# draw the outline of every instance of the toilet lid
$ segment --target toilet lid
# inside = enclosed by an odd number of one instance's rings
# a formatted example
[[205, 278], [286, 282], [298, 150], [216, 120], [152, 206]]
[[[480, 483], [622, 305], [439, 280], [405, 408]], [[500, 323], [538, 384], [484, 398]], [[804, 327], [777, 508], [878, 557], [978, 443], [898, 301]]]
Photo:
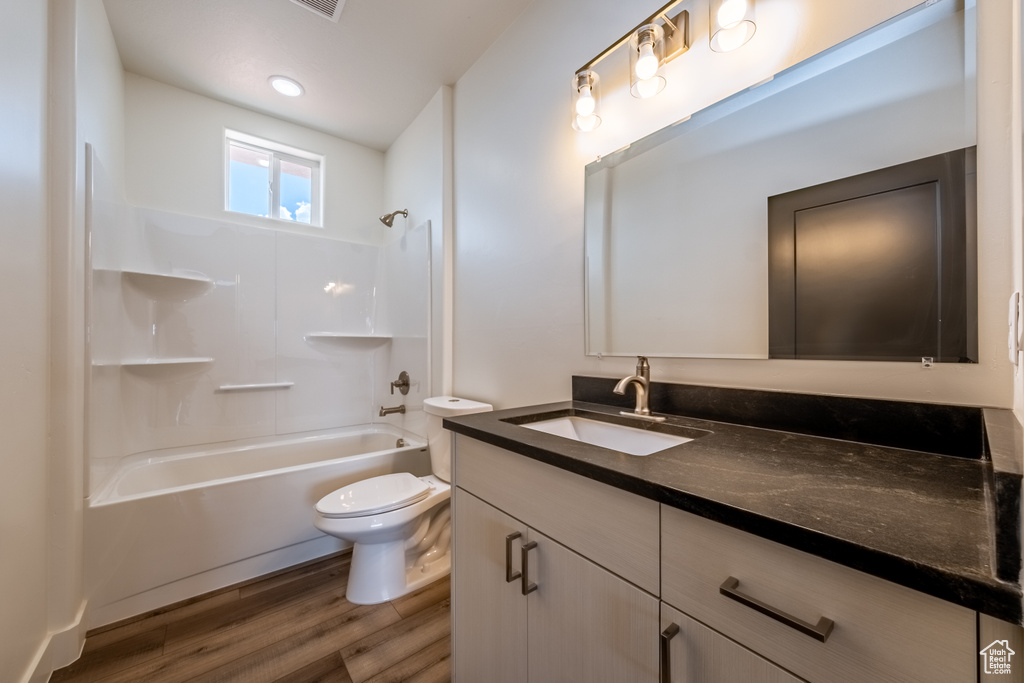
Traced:
[[430, 493], [431, 487], [425, 482], [410, 473], [404, 472], [379, 476], [359, 481], [336, 490], [322, 498], [316, 505], [316, 510], [320, 515], [330, 518], [340, 518], [353, 517], [385, 512], [401, 508], [423, 499]]

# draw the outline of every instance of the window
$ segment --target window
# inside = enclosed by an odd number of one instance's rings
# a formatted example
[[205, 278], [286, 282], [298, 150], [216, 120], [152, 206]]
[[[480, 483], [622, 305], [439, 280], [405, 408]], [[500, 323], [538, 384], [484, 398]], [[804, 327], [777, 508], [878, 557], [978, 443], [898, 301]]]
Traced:
[[226, 207], [228, 211], [312, 225], [321, 227], [320, 177], [322, 156], [233, 131], [226, 131], [227, 158]]

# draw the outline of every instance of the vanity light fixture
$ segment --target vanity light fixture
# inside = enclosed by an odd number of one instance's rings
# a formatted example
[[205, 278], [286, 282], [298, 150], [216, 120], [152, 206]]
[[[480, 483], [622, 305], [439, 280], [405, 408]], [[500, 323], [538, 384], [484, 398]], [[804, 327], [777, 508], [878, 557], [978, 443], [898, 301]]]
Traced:
[[630, 37], [630, 92], [634, 97], [643, 98], [652, 97], [664, 89], [666, 82], [665, 78], [658, 73], [662, 62], [661, 54], [664, 46], [664, 30], [659, 24], [654, 23], [643, 26]]
[[689, 49], [689, 13], [684, 9], [673, 15], [669, 13], [685, 0], [672, 0], [643, 21], [576, 71], [572, 83], [572, 116], [573, 126], [576, 130], [587, 132], [595, 129], [602, 122], [596, 112], [598, 75], [593, 69], [597, 64], [624, 44], [629, 44], [630, 90], [634, 97], [645, 98], [655, 95], [665, 87], [665, 78], [659, 73], [660, 67]]
[[589, 70], [585, 70], [573, 75], [573, 108], [572, 112], [574, 129], [584, 132], [592, 131], [600, 125], [601, 119], [597, 112], [598, 86], [599, 78], [596, 72]]
[[280, 94], [290, 97], [296, 97], [302, 95], [304, 92], [302, 85], [293, 79], [284, 76], [276, 75], [271, 77], [267, 80], [273, 88]]
[[738, 48], [750, 40], [756, 30], [756, 25], [754, 21], [754, 0], [712, 0], [710, 4], [710, 46], [713, 51], [720, 52], [728, 52]]

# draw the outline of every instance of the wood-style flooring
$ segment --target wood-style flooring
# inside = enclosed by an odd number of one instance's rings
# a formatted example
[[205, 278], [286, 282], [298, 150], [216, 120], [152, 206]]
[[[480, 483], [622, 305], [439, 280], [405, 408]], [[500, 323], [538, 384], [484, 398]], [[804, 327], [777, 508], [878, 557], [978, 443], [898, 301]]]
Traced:
[[357, 606], [344, 598], [351, 553], [347, 552], [282, 571], [89, 632], [81, 659], [53, 674], [50, 683], [203, 683], [243, 681], [249, 683], [377, 683], [405, 681], [423, 683], [450, 681], [450, 582], [446, 578], [398, 600], [373, 606]]

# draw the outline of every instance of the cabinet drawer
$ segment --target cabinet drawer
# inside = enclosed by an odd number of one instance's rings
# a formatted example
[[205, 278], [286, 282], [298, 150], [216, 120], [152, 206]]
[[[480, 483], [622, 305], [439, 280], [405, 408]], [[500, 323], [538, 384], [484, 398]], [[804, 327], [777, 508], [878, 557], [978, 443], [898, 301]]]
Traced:
[[659, 506], [656, 502], [464, 436], [455, 435], [454, 483], [652, 594], [657, 596], [659, 589]]
[[[973, 611], [670, 507], [662, 507], [663, 600], [811, 682], [914, 681], [968, 682], [976, 680], [975, 615]], [[720, 587], [731, 576], [739, 581], [734, 590], [814, 626], [823, 615], [835, 623], [825, 643], [720, 593]]]
[[737, 682], [748, 683], [802, 683], [799, 679], [765, 659], [681, 613], [662, 603], [661, 608], [661, 626], [663, 638], [670, 633], [666, 631], [673, 623], [679, 630], [663, 645], [668, 647], [667, 657], [663, 661], [662, 681], [666, 679], [671, 683]]

